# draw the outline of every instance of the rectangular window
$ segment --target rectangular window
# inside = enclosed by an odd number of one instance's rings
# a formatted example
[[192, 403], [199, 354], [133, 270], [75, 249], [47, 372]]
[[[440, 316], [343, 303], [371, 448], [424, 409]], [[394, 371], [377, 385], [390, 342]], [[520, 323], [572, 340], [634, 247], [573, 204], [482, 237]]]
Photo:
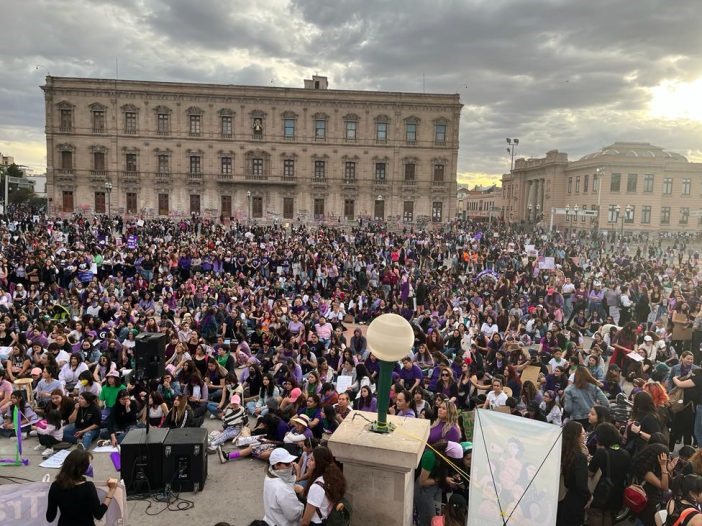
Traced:
[[679, 224], [683, 225], [687, 225], [689, 221], [690, 211], [689, 207], [681, 207], [680, 210]]
[[125, 168], [126, 172], [132, 172], [132, 173], [137, 171], [137, 155], [133, 153], [125, 154]]
[[625, 190], [629, 193], [634, 193], [637, 191], [637, 187], [638, 175], [636, 174], [628, 174], [627, 179], [627, 190]]
[[200, 136], [201, 130], [201, 115], [189, 115], [189, 136]]
[[68, 132], [72, 131], [72, 116], [73, 112], [69, 109], [60, 109], [60, 132]]
[[232, 158], [230, 157], [222, 157], [221, 160], [221, 174], [230, 175], [232, 174]]
[[374, 207], [374, 219], [377, 220], [384, 220], [384, 205], [385, 201], [382, 199], [376, 199]]
[[567, 189], [567, 193], [570, 194], [572, 193], [572, 188], [573, 178], [571, 177], [568, 178]]
[[92, 111], [93, 123], [93, 132], [101, 133], [105, 131], [105, 112], [100, 110]]
[[169, 114], [163, 113], [159, 113], [157, 116], [157, 133], [160, 135], [165, 135], [169, 134], [170, 130], [169, 122], [170, 124]]
[[225, 218], [232, 218], [232, 199], [231, 195], [221, 195], [221, 215]]
[[578, 194], [580, 193], [580, 176], [576, 176], [575, 181], [575, 193]]
[[189, 157], [189, 174], [201, 174], [201, 156], [194, 155]]
[[435, 143], [441, 145], [446, 144], [446, 138], [447, 124], [435, 124]]
[[376, 162], [375, 165], [375, 181], [383, 184], [386, 180], [386, 162]]
[[294, 198], [290, 197], [283, 197], [283, 219], [294, 219]]
[[261, 158], [256, 158], [252, 159], [252, 175], [257, 176], [259, 177], [264, 175], [264, 160]]
[[136, 112], [125, 112], [125, 134], [136, 134], [137, 130], [137, 116]]
[[589, 174], [585, 174], [584, 176], [583, 183], [583, 193], [587, 193], [588, 192], [589, 184]]
[[253, 196], [252, 199], [252, 216], [255, 218], [263, 218], [263, 198], [260, 196]]
[[355, 201], [351, 199], [344, 199], [344, 218], [350, 221], [354, 220], [355, 216]]
[[644, 177], [643, 187], [643, 191], [646, 193], [651, 193], [653, 192], [654, 182], [654, 175], [652, 174], [645, 174]]
[[673, 191], [673, 182], [671, 177], [665, 177], [663, 181], [663, 195], [672, 195]]
[[616, 173], [612, 173], [614, 174], [611, 174], [610, 187], [610, 191], [613, 192], [618, 192], [620, 191], [621, 183], [621, 174]]
[[345, 121], [345, 139], [348, 141], [355, 141], [357, 137], [356, 133], [357, 131], [357, 121]]
[[378, 122], [376, 125], [376, 141], [379, 143], [385, 143], [387, 140], [387, 128], [388, 126], [386, 122]]
[[407, 182], [414, 182], [415, 180], [415, 164], [413, 163], [407, 163], [406, 165], [405, 163], [404, 176], [404, 181]]
[[625, 213], [624, 219], [625, 223], [634, 223], [635, 217], [635, 206], [633, 205], [629, 205], [628, 207], [624, 209], [624, 215]]
[[322, 160], [315, 160], [314, 165], [314, 179], [324, 179], [326, 176], [326, 162]]
[[592, 188], [593, 192], [598, 192], [599, 190], [599, 186], [600, 182], [599, 177], [597, 174], [594, 174], [593, 177], [593, 184]]
[[103, 172], [106, 170], [105, 153], [103, 152], [94, 152], [93, 155], [94, 170], [98, 172]]
[[221, 135], [228, 138], [232, 137], [233, 131], [233, 121], [232, 116], [221, 116]]
[[652, 207], [648, 205], [642, 207], [641, 218], [641, 223], [644, 224], [650, 224], [651, 222], [651, 215]]
[[169, 216], [169, 195], [165, 193], [158, 195], [158, 212], [159, 216]]
[[62, 211], [65, 213], [72, 213], [74, 210], [74, 206], [73, 191], [62, 191]]
[[105, 192], [95, 192], [94, 197], [94, 212], [100, 214], [104, 214], [106, 211], [106, 205]]
[[413, 201], [404, 201], [403, 206], [403, 221], [408, 223], [413, 221], [414, 203]]
[[618, 220], [618, 214], [616, 205], [609, 205], [608, 210], [608, 223], [616, 223]]
[[295, 119], [284, 119], [283, 123], [284, 139], [293, 139], [295, 136]]
[[134, 192], [126, 192], [126, 210], [128, 214], [135, 214], [137, 211], [137, 194]]
[[406, 135], [406, 140], [407, 144], [415, 144], [417, 137], [417, 123], [406, 123], [405, 127]]
[[315, 198], [313, 203], [314, 209], [314, 219], [318, 220], [323, 219], [324, 215], [325, 204], [323, 198]]
[[433, 181], [436, 182], [443, 182], [444, 180], [445, 166], [442, 164], [435, 164], [433, 168]]
[[345, 182], [355, 182], [356, 176], [356, 163], [352, 161], [346, 161], [344, 169], [344, 178]]
[[295, 161], [292, 159], [284, 159], [283, 164], [283, 176], [286, 177], [291, 178], [295, 176]]
[[662, 207], [661, 210], [660, 224], [662, 225], [666, 225], [670, 224], [671, 207]]
[[439, 201], [432, 202], [432, 222], [439, 223], [442, 221], [442, 215], [443, 203]]
[[170, 172], [169, 165], [169, 156], [161, 153], [158, 157], [158, 174], [167, 174]]
[[190, 214], [200, 214], [200, 206], [201, 201], [200, 199], [200, 195], [196, 194], [191, 194], [190, 197]]
[[686, 196], [691, 194], [691, 188], [692, 184], [690, 178], [684, 178], [682, 181], [682, 195]]
[[323, 119], [316, 119], [315, 122], [315, 140], [326, 140], [326, 126], [327, 122]]

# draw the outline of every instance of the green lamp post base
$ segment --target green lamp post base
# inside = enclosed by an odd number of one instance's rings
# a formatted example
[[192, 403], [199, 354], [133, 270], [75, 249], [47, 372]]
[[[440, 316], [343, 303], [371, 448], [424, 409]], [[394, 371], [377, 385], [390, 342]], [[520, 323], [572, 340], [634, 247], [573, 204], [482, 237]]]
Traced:
[[371, 422], [370, 431], [379, 434], [388, 434], [395, 430], [395, 425], [389, 422], [382, 423], [378, 421]]

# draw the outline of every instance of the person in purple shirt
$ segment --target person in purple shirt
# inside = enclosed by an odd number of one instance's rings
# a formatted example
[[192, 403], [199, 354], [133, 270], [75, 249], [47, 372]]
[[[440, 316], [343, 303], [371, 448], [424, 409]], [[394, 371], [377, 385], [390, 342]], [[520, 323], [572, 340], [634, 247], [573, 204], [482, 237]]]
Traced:
[[423, 378], [423, 374], [421, 370], [417, 365], [412, 363], [411, 357], [407, 356], [402, 359], [402, 367], [399, 372], [399, 383], [407, 390], [411, 392], [421, 384]]
[[389, 412], [397, 416], [401, 416], [411, 418], [416, 418], [416, 415], [414, 411], [410, 406], [411, 396], [409, 392], [405, 390], [399, 390], [395, 396], [395, 403], [394, 407], [389, 407]]
[[437, 419], [431, 427], [428, 440], [428, 444], [433, 444], [441, 440], [456, 442], [460, 441], [461, 435], [460, 429], [458, 423], [458, 413], [455, 404], [448, 400], [441, 402], [437, 409]]
[[373, 395], [369, 386], [363, 386], [361, 389], [358, 397], [355, 401], [355, 405], [357, 410], [372, 412], [377, 412], [377, 399]]

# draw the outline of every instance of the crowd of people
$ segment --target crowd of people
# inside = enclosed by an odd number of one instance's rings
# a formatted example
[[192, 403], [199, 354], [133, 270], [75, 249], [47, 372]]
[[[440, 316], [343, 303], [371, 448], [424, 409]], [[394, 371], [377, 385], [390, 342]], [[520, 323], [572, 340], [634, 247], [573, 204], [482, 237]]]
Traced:
[[[323, 524], [344, 496], [344, 475], [323, 444], [353, 408], [375, 412], [379, 363], [368, 347], [362, 327], [383, 313], [398, 313], [412, 324], [416, 343], [394, 369], [390, 412], [432, 421], [428, 447], [416, 472], [415, 515], [418, 526], [428, 526], [437, 514], [449, 525], [466, 518], [472, 436], [465, 436], [463, 416], [477, 408], [494, 409], [563, 427], [562, 485], [558, 525], [611, 524], [623, 504], [625, 487], [633, 481], [642, 483], [647, 500], [637, 519], [648, 526], [657, 510], [668, 505], [671, 518], [696, 505], [702, 464], [694, 447], [702, 443], [702, 369], [698, 368], [702, 338], [702, 274], [694, 237], [610, 241], [586, 234], [566, 238], [517, 225], [457, 221], [425, 230], [391, 231], [378, 222], [348, 228], [319, 225], [225, 225], [198, 219], [133, 221], [117, 218], [75, 216], [69, 220], [20, 212], [6, 217], [0, 229], [0, 359], [3, 365], [0, 396], [4, 435], [13, 435], [12, 410], [20, 409], [22, 433], [37, 436], [45, 457], [62, 448], [89, 449], [96, 442], [118, 445], [130, 429], [144, 425], [171, 427], [201, 426], [206, 418], [220, 420], [222, 429], [209, 435], [209, 450], [224, 464], [248, 456], [267, 461], [264, 497], [267, 524]], [[134, 373], [136, 341], [143, 331], [166, 335], [166, 374], [147, 380]], [[587, 485], [591, 474], [613, 483], [606, 500]], [[687, 525], [702, 520], [686, 514]], [[539, 371], [525, 380], [526, 369]], [[282, 501], [282, 487], [292, 489]]]

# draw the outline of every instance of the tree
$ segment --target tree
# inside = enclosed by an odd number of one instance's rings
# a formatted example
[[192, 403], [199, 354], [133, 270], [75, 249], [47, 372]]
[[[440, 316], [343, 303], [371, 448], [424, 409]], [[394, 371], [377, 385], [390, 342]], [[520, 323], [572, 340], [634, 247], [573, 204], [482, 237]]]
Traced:
[[6, 174], [11, 177], [16, 177], [20, 178], [24, 177], [24, 174], [20, 168], [19, 168], [14, 162], [7, 167]]

